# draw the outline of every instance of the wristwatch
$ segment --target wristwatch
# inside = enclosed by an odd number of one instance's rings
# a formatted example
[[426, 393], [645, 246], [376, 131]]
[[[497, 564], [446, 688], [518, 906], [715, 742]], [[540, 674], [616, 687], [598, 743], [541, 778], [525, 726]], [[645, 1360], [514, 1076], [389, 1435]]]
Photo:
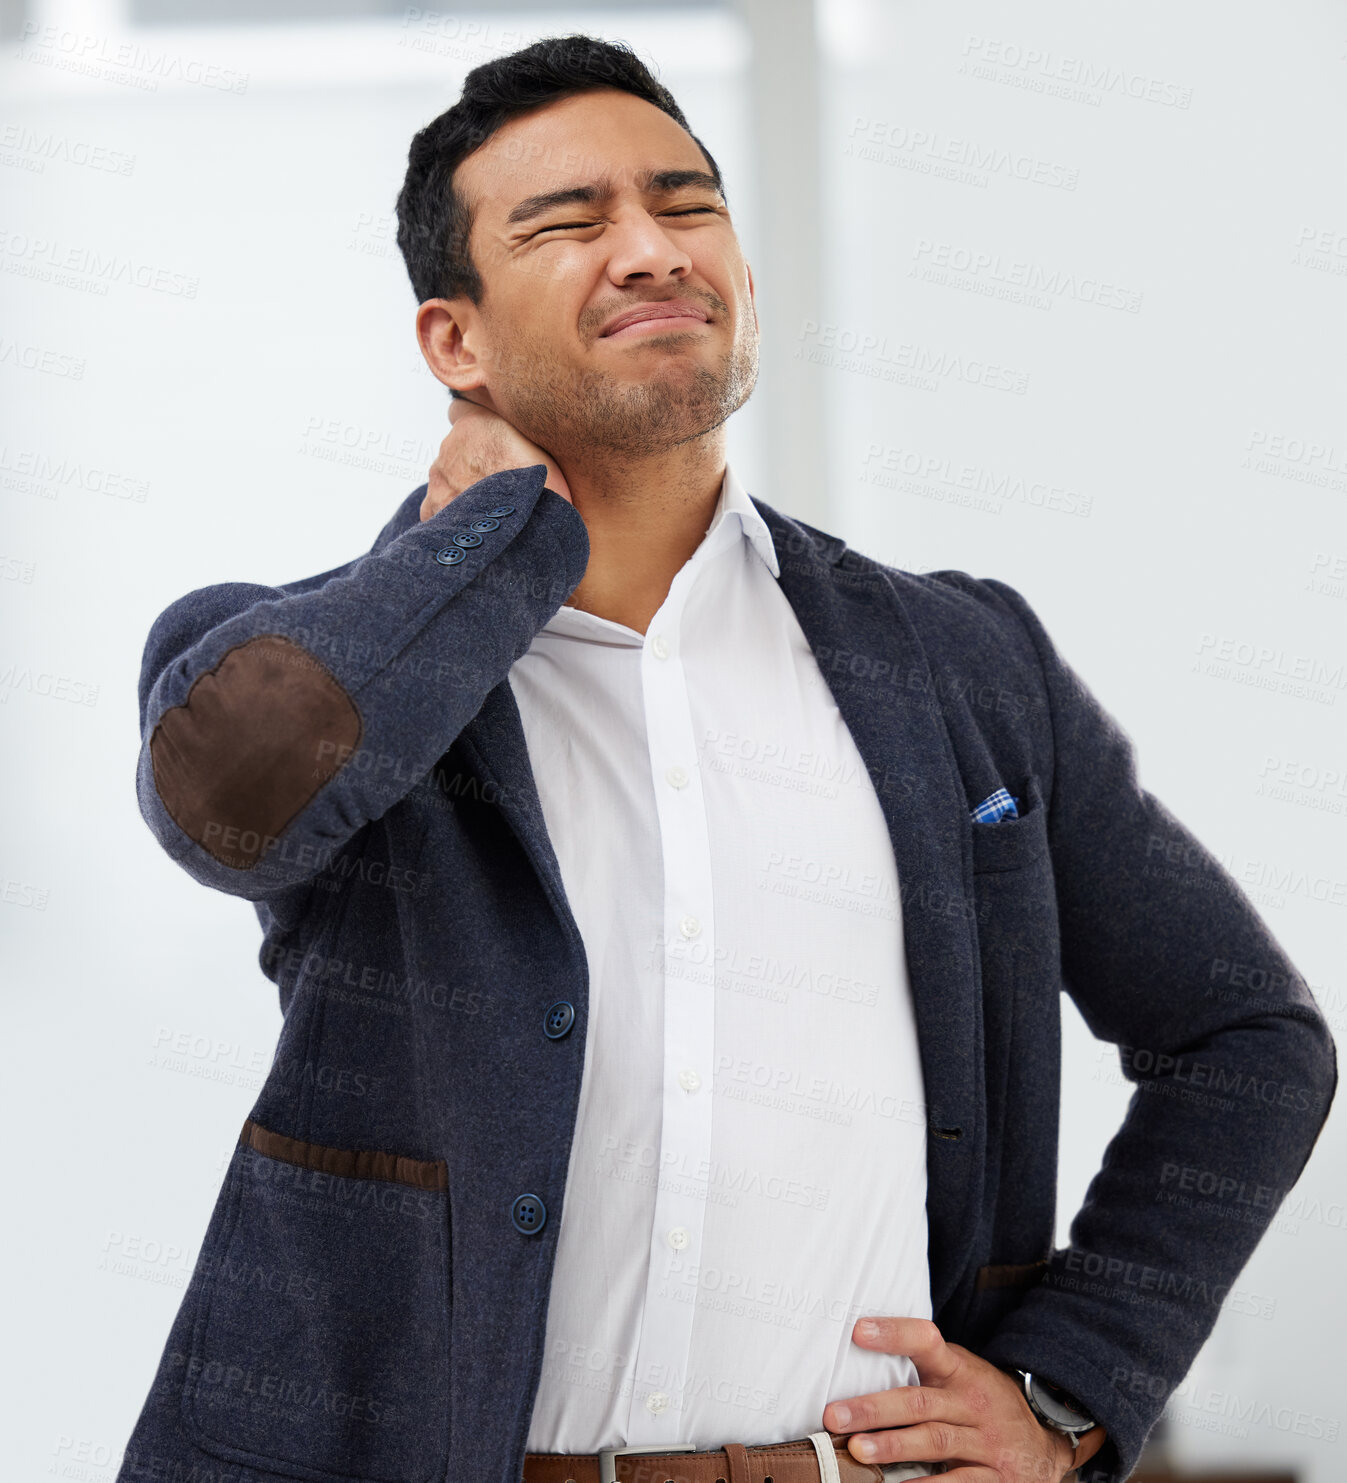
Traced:
[[1006, 1367], [1008, 1373], [1018, 1378], [1029, 1406], [1040, 1423], [1067, 1436], [1074, 1444], [1087, 1432], [1098, 1424], [1081, 1403], [1066, 1390], [1041, 1376], [1015, 1367]]

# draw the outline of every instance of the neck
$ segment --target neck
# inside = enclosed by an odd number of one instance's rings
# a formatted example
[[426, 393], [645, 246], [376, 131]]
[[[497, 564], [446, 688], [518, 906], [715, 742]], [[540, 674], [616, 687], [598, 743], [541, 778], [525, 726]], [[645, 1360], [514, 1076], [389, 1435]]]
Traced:
[[643, 633], [667, 596], [673, 578], [699, 546], [711, 522], [725, 476], [724, 433], [720, 430], [648, 457], [592, 455], [560, 464], [575, 506], [586, 523], [591, 553], [585, 576], [567, 603]]

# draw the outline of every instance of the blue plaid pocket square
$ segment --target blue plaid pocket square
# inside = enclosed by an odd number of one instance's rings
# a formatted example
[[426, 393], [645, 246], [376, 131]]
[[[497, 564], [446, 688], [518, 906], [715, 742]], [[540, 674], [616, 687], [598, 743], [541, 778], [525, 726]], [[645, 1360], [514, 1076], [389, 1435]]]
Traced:
[[1018, 818], [1017, 800], [1003, 788], [999, 788], [969, 812], [972, 823], [995, 823], [1004, 818]]

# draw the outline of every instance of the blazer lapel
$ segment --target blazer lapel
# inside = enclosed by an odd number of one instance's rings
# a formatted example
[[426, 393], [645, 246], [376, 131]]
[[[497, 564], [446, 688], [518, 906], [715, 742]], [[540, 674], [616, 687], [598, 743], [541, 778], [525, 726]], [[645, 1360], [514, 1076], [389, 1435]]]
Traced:
[[846, 542], [811, 533], [755, 498], [753, 502], [770, 528], [780, 567], [779, 585], [790, 603], [871, 777], [892, 840], [900, 889], [904, 943], [919, 1038], [928, 1121], [928, 1223], [933, 1313], [938, 1313], [954, 1289], [974, 1245], [985, 1155], [983, 1046], [970, 848], [966, 840], [964, 789], [921, 643], [891, 582], [879, 568], [844, 570], [838, 565]]
[[[507, 678], [491, 690], [477, 713], [459, 735], [454, 745], [463, 748], [483, 782], [495, 785], [497, 805], [526, 852], [572, 944], [582, 975], [586, 997], [588, 988], [587, 958], [582, 938], [567, 899], [557, 857], [547, 831], [517, 701]], [[576, 1003], [577, 1014], [584, 1015], [588, 1006]]]

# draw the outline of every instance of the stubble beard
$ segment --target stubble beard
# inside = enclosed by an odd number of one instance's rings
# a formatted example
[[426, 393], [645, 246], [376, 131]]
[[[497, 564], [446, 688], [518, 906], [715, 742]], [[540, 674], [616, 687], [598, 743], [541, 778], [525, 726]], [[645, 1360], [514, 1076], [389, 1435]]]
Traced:
[[756, 382], [758, 371], [758, 337], [750, 326], [713, 368], [674, 353], [662, 358], [648, 381], [633, 381], [596, 367], [579, 375], [543, 346], [521, 347], [511, 353], [511, 364], [529, 364], [531, 375], [509, 387], [510, 420], [522, 433], [563, 463], [572, 458], [603, 466], [656, 456], [711, 433], [747, 400]]

